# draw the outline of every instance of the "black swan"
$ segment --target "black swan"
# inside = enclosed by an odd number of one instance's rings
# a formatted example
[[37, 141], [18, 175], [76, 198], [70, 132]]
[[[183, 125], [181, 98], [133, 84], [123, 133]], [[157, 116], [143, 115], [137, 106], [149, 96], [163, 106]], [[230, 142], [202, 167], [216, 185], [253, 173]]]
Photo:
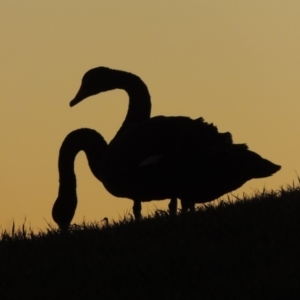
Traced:
[[129, 107], [125, 120], [114, 138], [110, 143], [101, 161], [101, 170], [102, 182], [109, 192], [118, 197], [126, 197], [134, 200], [134, 214], [136, 218], [140, 218], [141, 204], [144, 201], [159, 200], [176, 197], [181, 199], [183, 211], [193, 208], [195, 203], [202, 203], [213, 200], [240, 187], [250, 179], [268, 177], [278, 171], [281, 167], [263, 158], [254, 152], [250, 151], [245, 144], [233, 144], [230, 132], [220, 133], [214, 125], [204, 122], [203, 118], [193, 119], [181, 116], [173, 117], [158, 116], [150, 118], [151, 106], [150, 96], [146, 85], [138, 76], [124, 71], [110, 69], [105, 67], [98, 67], [88, 71], [83, 77], [81, 86], [74, 99], [70, 103], [71, 107], [88, 97], [106, 91], [117, 89], [124, 89], [129, 97]]
[[93, 174], [98, 180], [102, 181], [101, 175], [99, 171], [100, 160], [107, 148], [107, 144], [103, 137], [96, 131], [88, 128], [82, 128], [73, 131], [66, 136], [60, 148], [58, 164], [59, 174], [59, 187], [58, 196], [53, 206], [52, 212], [52, 216], [55, 222], [58, 224], [59, 228], [63, 230], [68, 228], [75, 213], [77, 203], [76, 182], [76, 178], [74, 170], [74, 163], [76, 155], [82, 150], [86, 153], [88, 163]]
[[[75, 212], [77, 204], [76, 181], [76, 176], [74, 170], [74, 162], [76, 156], [81, 150], [85, 152], [89, 166], [94, 176], [100, 181], [103, 181], [100, 172], [100, 160], [107, 148], [107, 144], [101, 134], [94, 130], [86, 128], [82, 128], [73, 131], [66, 136], [60, 148], [58, 164], [59, 176], [59, 189], [58, 196], [53, 206], [52, 212], [52, 216], [54, 220], [58, 225], [60, 229], [64, 230], [68, 229]], [[170, 213], [175, 215], [177, 208], [177, 198], [170, 200]]]

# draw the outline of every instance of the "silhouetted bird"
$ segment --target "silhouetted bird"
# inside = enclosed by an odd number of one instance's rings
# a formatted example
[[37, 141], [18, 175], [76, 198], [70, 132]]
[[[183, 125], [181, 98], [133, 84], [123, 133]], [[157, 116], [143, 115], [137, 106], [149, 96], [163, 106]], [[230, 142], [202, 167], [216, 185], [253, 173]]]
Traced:
[[[107, 148], [107, 144], [103, 137], [96, 131], [88, 128], [82, 128], [73, 131], [66, 136], [60, 148], [58, 164], [59, 174], [59, 188], [58, 197], [55, 202], [52, 211], [52, 216], [54, 220], [62, 230], [67, 230], [74, 216], [77, 204], [76, 181], [76, 176], [74, 170], [74, 163], [76, 156], [81, 150], [85, 152], [89, 166], [94, 176], [100, 181], [102, 181], [100, 170], [100, 162], [103, 155]], [[177, 209], [176, 205], [177, 203], [176, 199], [172, 199], [170, 203], [171, 214], [175, 214]]]
[[58, 197], [55, 202], [52, 211], [52, 216], [54, 220], [62, 230], [68, 229], [75, 212], [77, 204], [76, 181], [76, 176], [74, 170], [74, 163], [76, 155], [82, 150], [86, 153], [88, 163], [93, 174], [99, 181], [102, 181], [101, 175], [99, 171], [100, 165], [100, 161], [107, 148], [107, 144], [103, 137], [96, 131], [88, 128], [83, 128], [81, 129], [75, 130], [68, 134], [62, 144], [59, 153], [58, 167], [59, 171], [59, 188]]
[[281, 167], [263, 158], [257, 154], [249, 150], [245, 144], [233, 144], [230, 132], [219, 133], [216, 126], [207, 123], [201, 118], [194, 120], [184, 116], [172, 117], [159, 116], [150, 118], [151, 102], [148, 90], [144, 82], [136, 75], [126, 72], [102, 67], [98, 67], [88, 71], [83, 77], [81, 86], [76, 96], [69, 104], [73, 106], [88, 97], [102, 92], [117, 89], [123, 89], [129, 94], [129, 107], [125, 120], [114, 138], [109, 144], [108, 148], [103, 157], [100, 170], [103, 184], [109, 192], [118, 197], [123, 197], [134, 199], [134, 214], [136, 218], [140, 218], [141, 201], [159, 200], [177, 197], [181, 199], [183, 211], [194, 208], [194, 203], [201, 203], [213, 200], [240, 187], [250, 179], [267, 177], [278, 171]]

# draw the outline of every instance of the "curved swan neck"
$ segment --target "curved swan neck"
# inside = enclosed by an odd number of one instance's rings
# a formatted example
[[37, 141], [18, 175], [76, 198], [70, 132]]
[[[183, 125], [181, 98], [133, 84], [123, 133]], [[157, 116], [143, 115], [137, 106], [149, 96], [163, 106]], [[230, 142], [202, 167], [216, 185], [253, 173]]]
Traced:
[[131, 73], [124, 72], [122, 71], [118, 71], [118, 79], [117, 81], [119, 89], [124, 89], [127, 93], [129, 97], [129, 105], [126, 117], [119, 131], [123, 130], [130, 126], [134, 125], [150, 118], [151, 110], [151, 99], [150, 94], [146, 85], [139, 77]]
[[59, 156], [58, 166], [59, 172], [59, 178], [60, 182], [68, 183], [68, 186], [72, 184], [76, 186], [76, 178], [74, 170], [74, 164], [76, 155], [81, 151], [84, 151], [87, 157], [90, 168], [93, 174], [97, 179], [101, 180], [100, 171], [100, 161], [107, 147], [107, 144], [100, 134], [93, 130], [89, 129], [80, 129], [72, 132], [65, 138], [60, 149]]

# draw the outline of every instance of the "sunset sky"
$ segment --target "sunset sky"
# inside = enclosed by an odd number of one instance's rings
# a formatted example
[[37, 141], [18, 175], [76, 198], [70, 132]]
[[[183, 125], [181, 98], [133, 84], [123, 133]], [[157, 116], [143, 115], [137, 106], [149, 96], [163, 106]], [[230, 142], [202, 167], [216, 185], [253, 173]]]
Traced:
[[[101, 94], [72, 108], [68, 105], [78, 90], [82, 76], [88, 70], [100, 65], [135, 73], [146, 82], [152, 98], [152, 115], [183, 115], [195, 118], [202, 116], [208, 122], [213, 122], [221, 132], [231, 131], [235, 143], [247, 143], [249, 148], [282, 167], [281, 171], [268, 178], [250, 181], [232, 194], [241, 196], [244, 192], [251, 194], [258, 189], [277, 189], [297, 181], [297, 172], [300, 176], [300, 2], [296, 0], [273, 1], [267, 0], [235, 1], [231, 0], [133, 1], [29, 1], [0, 1], [1, 104], [0, 117], [1, 122], [0, 215], [0, 231], [11, 228], [13, 221], [19, 226], [26, 220], [26, 226], [44, 230], [48, 223], [55, 224], [51, 216], [51, 210], [58, 193], [58, 151], [65, 136], [72, 130], [83, 127], [95, 128], [109, 142], [120, 127], [127, 111], [128, 97], [124, 91], [118, 90]], [[76, 160], [76, 168], [79, 204], [73, 222], [101, 220], [105, 217], [117, 220], [125, 214], [132, 212], [132, 200], [112, 197], [91, 174], [84, 153], [80, 153]], [[143, 204], [143, 214], [153, 211], [155, 207], [167, 208], [168, 200]]]

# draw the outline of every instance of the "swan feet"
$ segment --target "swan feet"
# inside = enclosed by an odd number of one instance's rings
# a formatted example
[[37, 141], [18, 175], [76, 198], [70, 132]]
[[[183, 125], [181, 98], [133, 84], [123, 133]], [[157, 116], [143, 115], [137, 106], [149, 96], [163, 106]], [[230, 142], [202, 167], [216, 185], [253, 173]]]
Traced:
[[[186, 213], [189, 209], [190, 212], [194, 212], [195, 210], [195, 203], [187, 199], [181, 199], [182, 213]], [[141, 202], [142, 201], [134, 200], [133, 211], [134, 216], [137, 221], [141, 219], [141, 211], [142, 207]], [[177, 199], [178, 198], [174, 197], [172, 198], [171, 198], [168, 206], [170, 215], [173, 216], [175, 216], [177, 211]]]

